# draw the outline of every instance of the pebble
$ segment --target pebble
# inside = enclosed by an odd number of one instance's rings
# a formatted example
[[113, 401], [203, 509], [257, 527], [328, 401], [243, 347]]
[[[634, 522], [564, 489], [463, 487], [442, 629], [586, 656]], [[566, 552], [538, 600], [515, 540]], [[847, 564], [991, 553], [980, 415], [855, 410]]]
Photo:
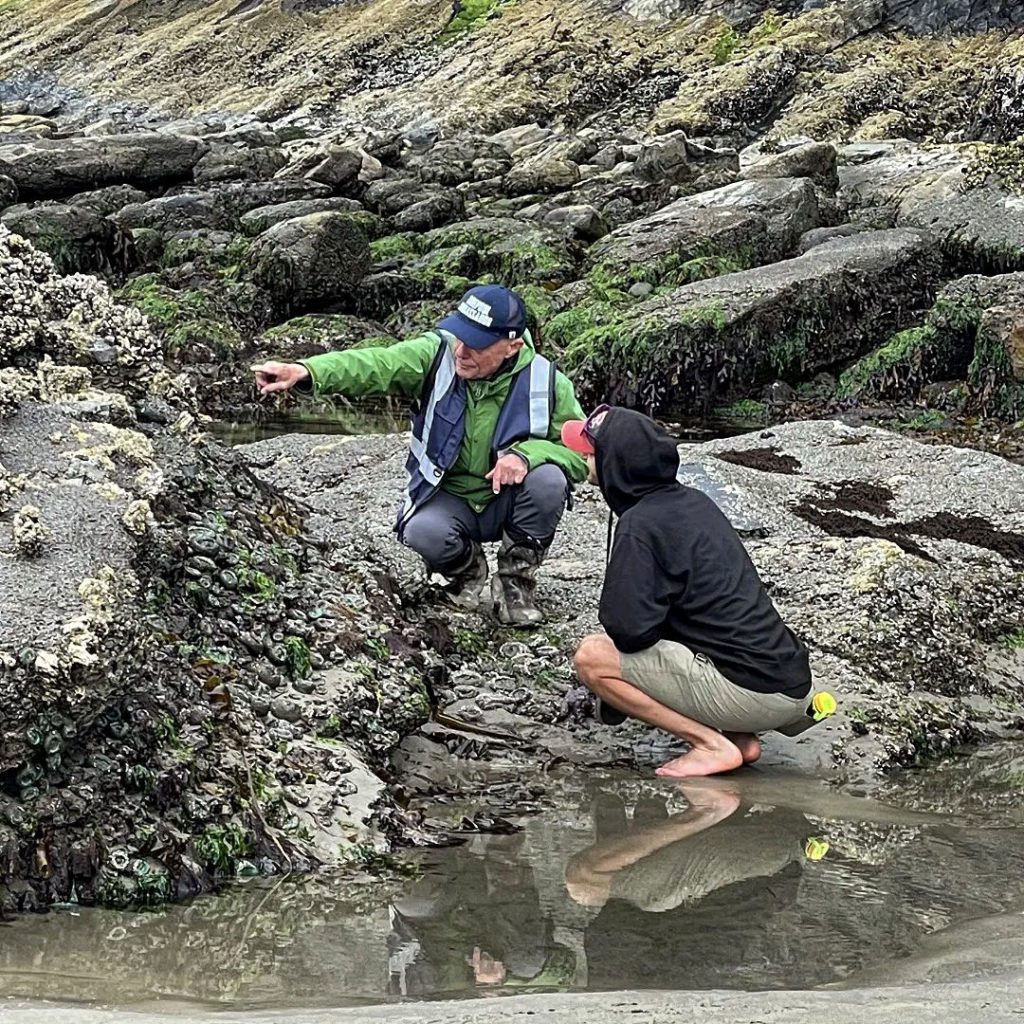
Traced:
[[296, 701], [287, 697], [278, 697], [271, 703], [270, 710], [275, 718], [286, 722], [295, 723], [301, 721], [303, 717], [303, 710], [301, 705]]

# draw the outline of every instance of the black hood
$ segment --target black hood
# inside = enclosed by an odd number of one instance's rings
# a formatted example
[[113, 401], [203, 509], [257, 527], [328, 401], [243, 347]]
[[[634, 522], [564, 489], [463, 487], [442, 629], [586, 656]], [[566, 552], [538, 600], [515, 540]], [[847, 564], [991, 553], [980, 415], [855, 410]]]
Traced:
[[610, 509], [619, 517], [646, 495], [656, 490], [676, 485], [679, 457], [675, 441], [650, 418], [624, 408], [613, 408], [607, 414], [596, 432], [595, 443], [596, 468], [599, 486]]

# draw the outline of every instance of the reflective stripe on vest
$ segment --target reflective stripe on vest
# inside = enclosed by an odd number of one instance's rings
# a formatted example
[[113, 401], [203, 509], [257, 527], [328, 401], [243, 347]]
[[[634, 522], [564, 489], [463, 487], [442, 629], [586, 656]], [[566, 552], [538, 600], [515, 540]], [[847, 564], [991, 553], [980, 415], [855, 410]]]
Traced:
[[551, 408], [551, 363], [542, 357], [536, 356], [530, 365], [530, 397], [529, 401], [530, 433], [532, 437], [546, 438], [549, 430]]
[[405, 523], [421, 502], [416, 500], [416, 492], [426, 484], [432, 492], [443, 477], [445, 469], [435, 464], [428, 454], [427, 446], [433, 426], [436, 408], [439, 402], [446, 397], [456, 378], [454, 357], [451, 346], [446, 338], [442, 337], [439, 344], [443, 347], [418, 436], [416, 423], [412, 423], [412, 434], [410, 442], [410, 451], [406, 466], [407, 476], [406, 498], [400, 515], [399, 526]]
[[[447, 471], [455, 464], [465, 434], [466, 392], [456, 375], [451, 336], [439, 336], [439, 349], [432, 387], [423, 414], [414, 414], [409, 454], [406, 465], [408, 477], [406, 498], [396, 525], [399, 532], [415, 511], [433, 495]], [[549, 432], [552, 401], [553, 366], [546, 358], [536, 355], [528, 366], [515, 375], [498, 417], [492, 444], [494, 453], [528, 437], [546, 438]], [[437, 411], [443, 408], [443, 415], [437, 416]]]

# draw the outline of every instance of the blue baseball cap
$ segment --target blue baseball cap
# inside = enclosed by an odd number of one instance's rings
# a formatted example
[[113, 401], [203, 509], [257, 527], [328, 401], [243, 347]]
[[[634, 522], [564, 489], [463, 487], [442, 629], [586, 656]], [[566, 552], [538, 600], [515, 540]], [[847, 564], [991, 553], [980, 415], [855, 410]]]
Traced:
[[457, 310], [439, 323], [438, 328], [451, 333], [471, 349], [480, 350], [488, 347], [499, 341], [523, 337], [527, 324], [526, 307], [521, 298], [510, 289], [497, 285], [485, 285], [471, 288], [460, 300]]

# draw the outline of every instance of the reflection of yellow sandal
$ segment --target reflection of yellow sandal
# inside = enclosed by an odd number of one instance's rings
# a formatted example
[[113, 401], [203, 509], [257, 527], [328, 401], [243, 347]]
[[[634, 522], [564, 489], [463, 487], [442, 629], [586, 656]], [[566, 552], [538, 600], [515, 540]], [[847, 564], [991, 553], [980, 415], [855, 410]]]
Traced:
[[809, 837], [805, 845], [804, 852], [806, 858], [811, 861], [820, 861], [828, 852], [830, 845], [827, 841], [816, 837]]
[[797, 721], [776, 729], [774, 731], [790, 737], [798, 735], [827, 718], [835, 714], [838, 708], [838, 702], [832, 693], [823, 690], [815, 693], [806, 708], [804, 713]]

